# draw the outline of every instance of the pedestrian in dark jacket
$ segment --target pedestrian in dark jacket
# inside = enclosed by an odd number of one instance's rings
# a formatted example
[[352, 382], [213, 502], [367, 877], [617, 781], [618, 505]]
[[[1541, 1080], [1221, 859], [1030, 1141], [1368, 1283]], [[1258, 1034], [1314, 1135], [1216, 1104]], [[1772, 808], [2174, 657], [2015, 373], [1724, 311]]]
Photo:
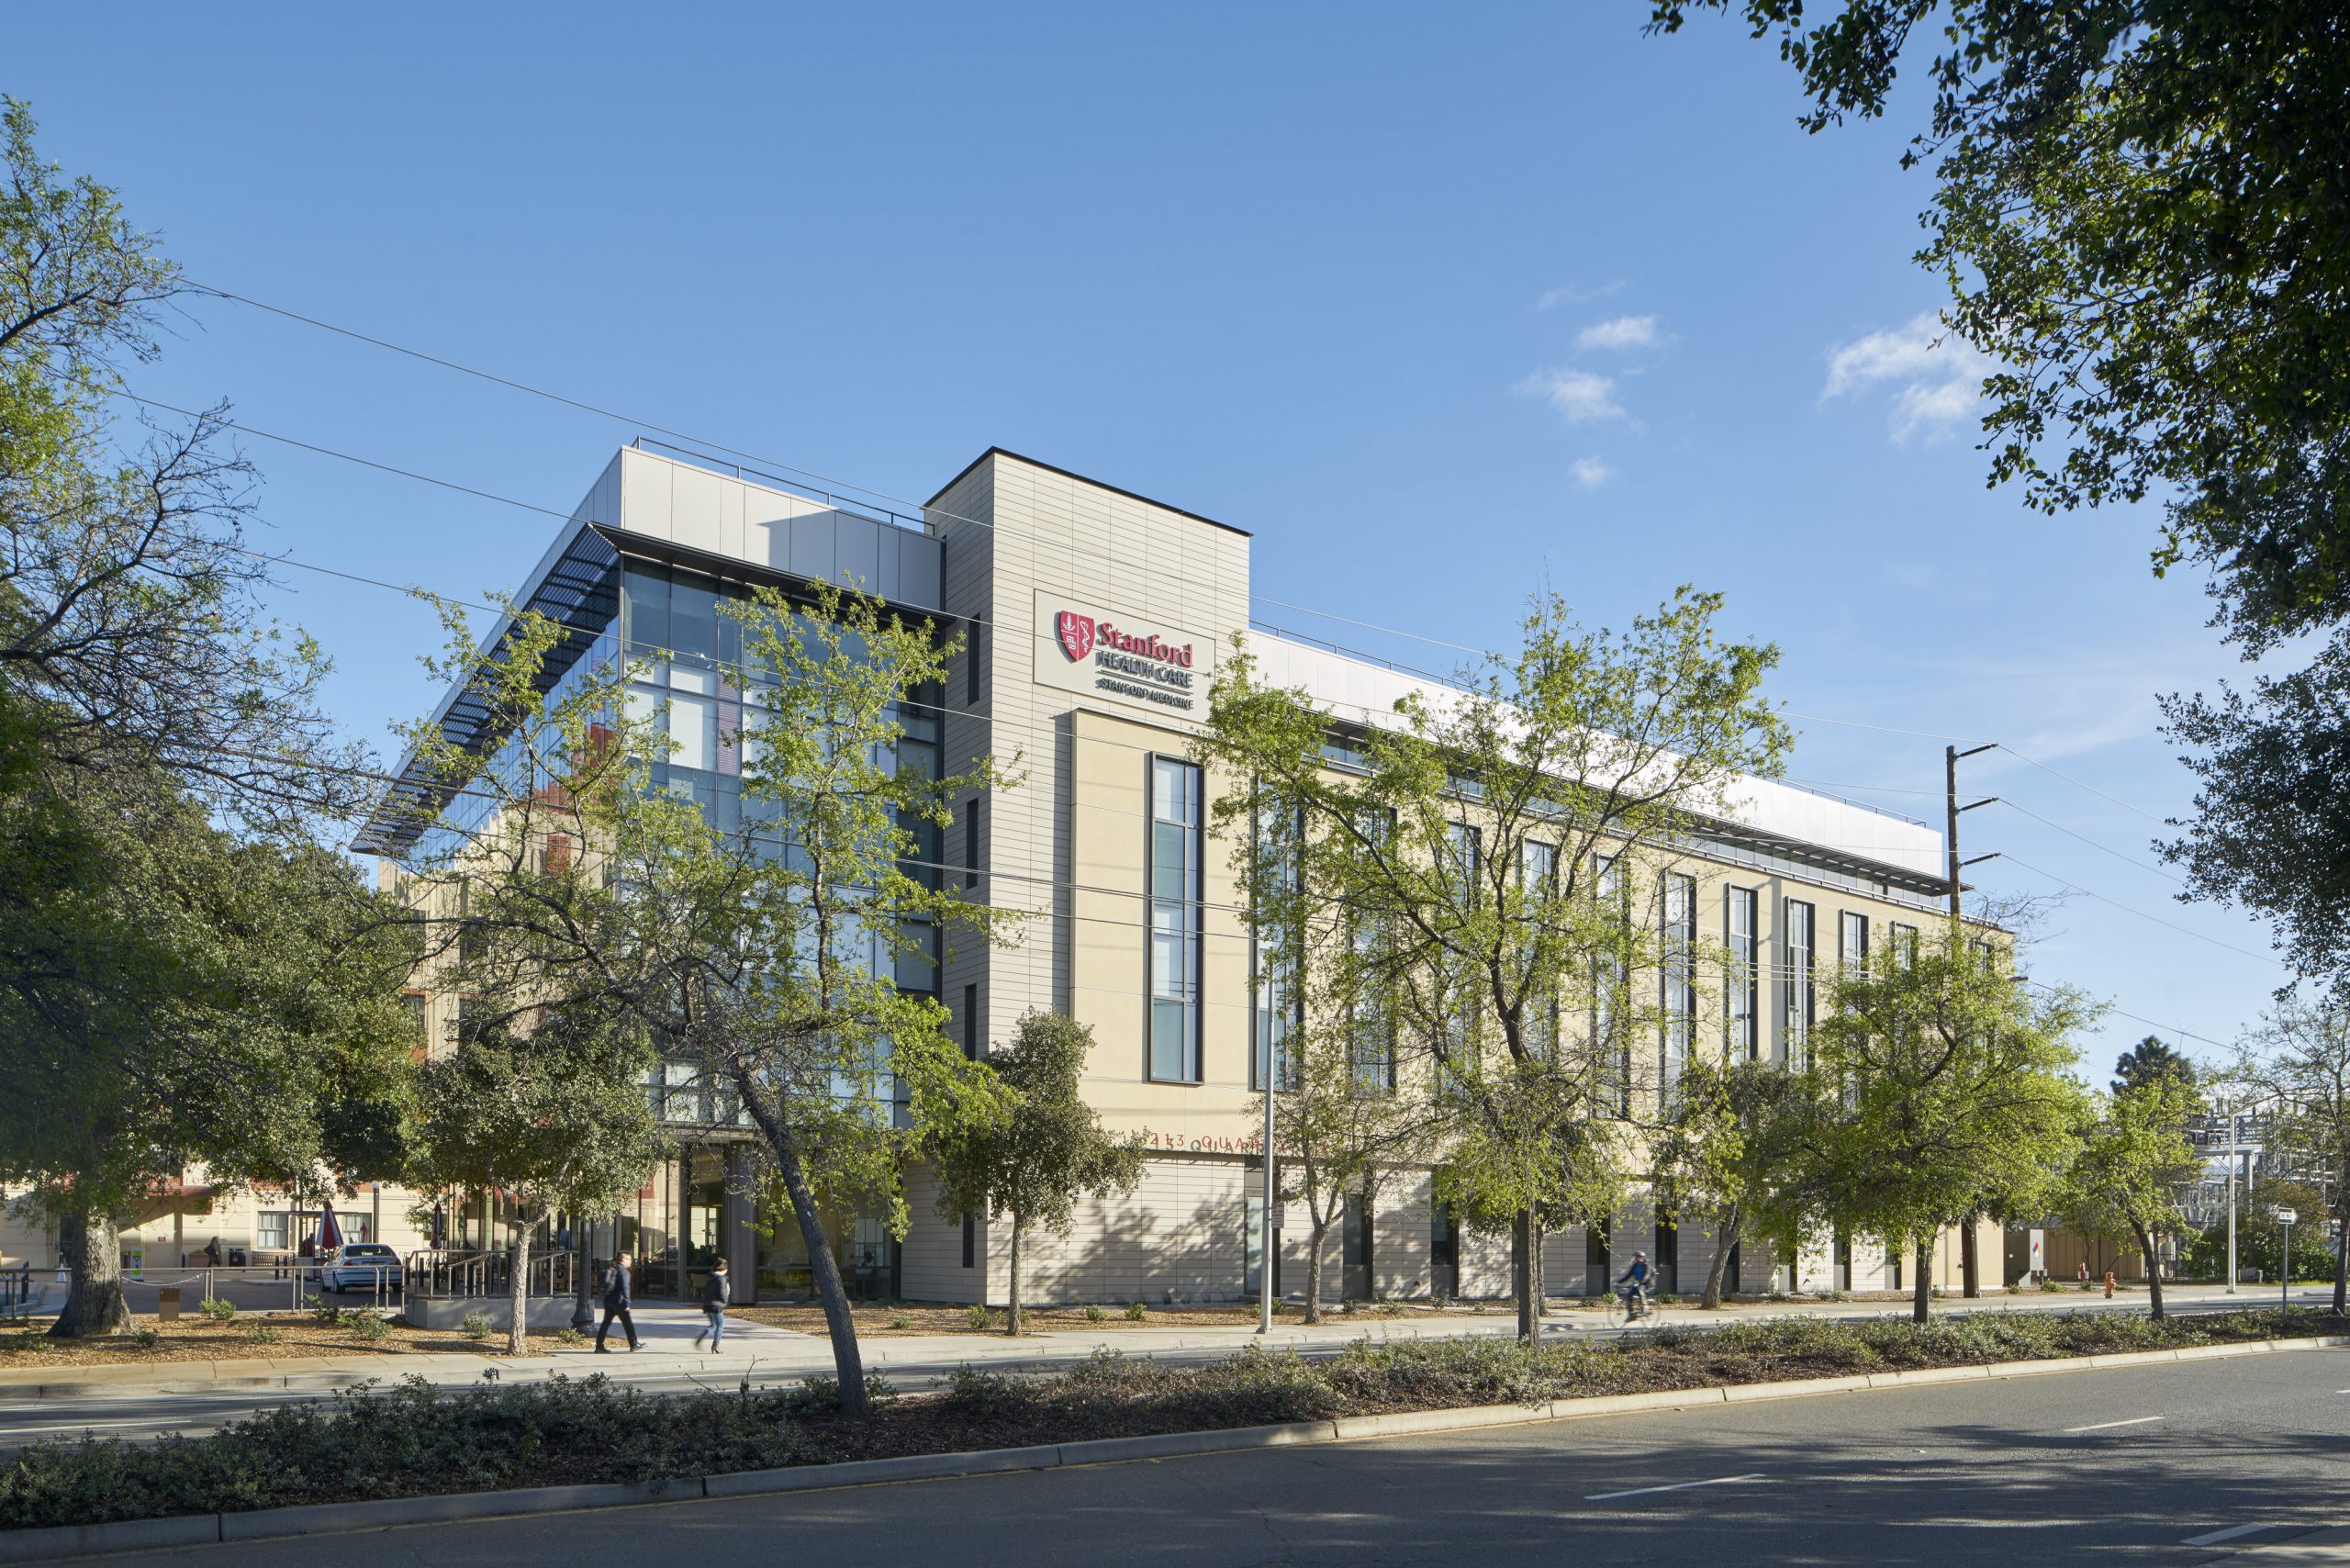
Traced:
[[731, 1283], [728, 1260], [722, 1257], [717, 1259], [704, 1283], [701, 1294], [701, 1306], [707, 1316], [707, 1327], [693, 1341], [698, 1350], [706, 1338], [713, 1351], [719, 1347], [724, 1328], [726, 1306], [730, 1298]]
[[641, 1348], [631, 1315], [631, 1254], [623, 1251], [617, 1254], [610, 1271], [603, 1298], [603, 1316], [597, 1333], [596, 1350], [601, 1354], [610, 1350], [605, 1339], [612, 1323], [616, 1317], [625, 1330], [631, 1352]]

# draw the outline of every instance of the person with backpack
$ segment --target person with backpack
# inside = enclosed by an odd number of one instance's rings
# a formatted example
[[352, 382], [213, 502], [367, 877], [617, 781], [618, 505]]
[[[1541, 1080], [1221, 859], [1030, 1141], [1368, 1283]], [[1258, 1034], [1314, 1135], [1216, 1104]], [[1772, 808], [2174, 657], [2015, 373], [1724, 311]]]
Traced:
[[725, 1309], [730, 1296], [731, 1283], [728, 1260], [722, 1256], [715, 1260], [713, 1266], [707, 1275], [701, 1292], [701, 1307], [707, 1317], [707, 1327], [695, 1337], [694, 1345], [698, 1350], [706, 1338], [712, 1351], [719, 1348], [725, 1324]]
[[607, 1334], [616, 1317], [626, 1332], [629, 1350], [634, 1351], [642, 1348], [631, 1315], [632, 1254], [621, 1250], [616, 1256], [610, 1271], [602, 1300], [603, 1315], [598, 1330], [595, 1349], [598, 1353], [608, 1353]]

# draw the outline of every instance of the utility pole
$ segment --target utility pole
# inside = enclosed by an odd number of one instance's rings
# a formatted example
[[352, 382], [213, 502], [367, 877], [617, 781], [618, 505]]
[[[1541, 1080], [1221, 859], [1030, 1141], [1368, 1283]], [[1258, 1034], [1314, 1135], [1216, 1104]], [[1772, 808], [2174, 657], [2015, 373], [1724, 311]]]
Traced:
[[[1997, 797], [1985, 798], [1963, 806], [1958, 803], [1957, 760], [1996, 748], [1988, 744], [1960, 752], [1954, 745], [1945, 747], [1946, 797], [1946, 854], [1948, 868], [1948, 892], [1953, 942], [1958, 941], [1962, 917], [1963, 869], [1967, 866], [1998, 857], [1996, 852], [1963, 860], [1959, 847], [1959, 818], [1962, 813], [1997, 801]], [[1964, 1297], [1975, 1299], [1981, 1295], [1975, 1219], [1970, 1215], [1961, 1226], [1961, 1254]]]
[[2225, 1294], [2236, 1294], [2239, 1273], [2237, 1253], [2236, 1195], [2237, 1143], [2235, 1114], [2232, 1103], [2228, 1111], [2227, 1194], [2227, 1273]]

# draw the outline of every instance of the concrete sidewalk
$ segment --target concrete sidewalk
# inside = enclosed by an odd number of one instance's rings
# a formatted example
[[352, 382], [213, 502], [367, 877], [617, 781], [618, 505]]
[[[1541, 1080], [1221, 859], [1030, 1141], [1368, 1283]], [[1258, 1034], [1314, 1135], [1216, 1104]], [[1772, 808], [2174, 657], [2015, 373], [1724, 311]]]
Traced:
[[[722, 1347], [696, 1349], [692, 1340], [706, 1320], [691, 1307], [643, 1306], [634, 1312], [643, 1349], [630, 1353], [615, 1329], [609, 1354], [587, 1345], [549, 1347], [529, 1358], [511, 1360], [493, 1352], [226, 1360], [103, 1367], [28, 1367], [0, 1370], [0, 1400], [16, 1401], [154, 1390], [232, 1389], [329, 1391], [366, 1377], [389, 1382], [418, 1375], [444, 1387], [482, 1381], [493, 1369], [501, 1382], [602, 1373], [621, 1383], [669, 1388], [771, 1386], [833, 1372], [833, 1356], [827, 1338], [731, 1317]], [[1267, 1350], [1330, 1354], [1353, 1341], [1515, 1334], [1515, 1314], [1500, 1303], [1483, 1312], [1334, 1312], [1312, 1328], [1291, 1317], [1277, 1318], [1270, 1336], [1258, 1337], [1253, 1325], [1056, 1328], [1014, 1338], [982, 1333], [873, 1337], [860, 1340], [866, 1364], [909, 1388], [927, 1384], [965, 1363], [1008, 1367], [1046, 1367], [1082, 1361], [1103, 1348], [1131, 1356], [1200, 1361], [1258, 1345]], [[1660, 1326], [1706, 1327], [1798, 1317], [1852, 1320], [1908, 1316], [1905, 1302], [1795, 1301], [1733, 1305], [1708, 1314], [1685, 1305], [1662, 1309]], [[2147, 1311], [2145, 1294], [2124, 1292], [2112, 1300], [2067, 1291], [1936, 1301], [1939, 1316], [1986, 1312]], [[2257, 1309], [2278, 1299], [2249, 1288], [2230, 1298], [2219, 1285], [2166, 1291], [2172, 1310], [2209, 1310], [2223, 1305]], [[1550, 1308], [1544, 1328], [1550, 1337], [1603, 1337], [1610, 1333], [1602, 1306]], [[2295, 1305], [2324, 1305], [2331, 1292], [2315, 1288], [2295, 1292]]]

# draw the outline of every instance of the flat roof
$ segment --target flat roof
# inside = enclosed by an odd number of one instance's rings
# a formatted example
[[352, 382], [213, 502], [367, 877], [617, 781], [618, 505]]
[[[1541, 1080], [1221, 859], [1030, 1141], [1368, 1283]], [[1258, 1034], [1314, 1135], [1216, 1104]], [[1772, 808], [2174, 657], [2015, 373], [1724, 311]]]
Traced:
[[1136, 492], [997, 445], [990, 445], [923, 504], [927, 508], [984, 462], [994, 456], [1007, 457], [1245, 537], [1254, 537], [1251, 532]]

